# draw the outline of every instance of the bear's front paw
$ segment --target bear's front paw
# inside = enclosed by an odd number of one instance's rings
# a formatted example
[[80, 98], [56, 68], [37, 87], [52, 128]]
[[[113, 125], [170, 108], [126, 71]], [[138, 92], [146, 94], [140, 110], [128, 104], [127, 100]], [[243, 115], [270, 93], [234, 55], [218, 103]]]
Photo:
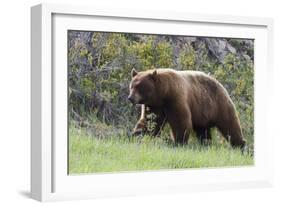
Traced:
[[137, 136], [144, 135], [144, 134], [146, 130], [145, 124], [145, 120], [141, 119], [141, 121], [140, 119], [133, 130], [132, 134], [133, 136]]
[[143, 136], [144, 132], [142, 129], [136, 129], [138, 130], [134, 130], [132, 133], [132, 136]]

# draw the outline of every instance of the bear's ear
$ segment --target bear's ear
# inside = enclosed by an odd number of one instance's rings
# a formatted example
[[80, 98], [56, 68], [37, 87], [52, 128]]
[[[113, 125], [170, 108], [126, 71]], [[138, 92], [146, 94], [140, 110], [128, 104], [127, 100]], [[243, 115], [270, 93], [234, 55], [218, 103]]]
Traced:
[[152, 72], [151, 76], [154, 81], [156, 81], [157, 77], [157, 70], [156, 69]]
[[133, 77], [137, 75], [138, 73], [135, 69], [134, 67], [131, 72], [131, 77]]

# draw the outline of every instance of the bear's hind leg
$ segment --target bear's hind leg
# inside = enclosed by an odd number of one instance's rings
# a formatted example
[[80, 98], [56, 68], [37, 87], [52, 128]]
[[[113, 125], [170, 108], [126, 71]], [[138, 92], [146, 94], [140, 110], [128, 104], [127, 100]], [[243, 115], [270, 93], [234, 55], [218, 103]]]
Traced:
[[231, 146], [235, 148], [239, 148], [244, 149], [246, 142], [243, 138], [242, 131], [239, 122], [237, 118], [234, 118], [233, 120], [222, 123], [218, 125], [217, 126], [220, 131], [226, 139], [226, 140], [230, 142]]

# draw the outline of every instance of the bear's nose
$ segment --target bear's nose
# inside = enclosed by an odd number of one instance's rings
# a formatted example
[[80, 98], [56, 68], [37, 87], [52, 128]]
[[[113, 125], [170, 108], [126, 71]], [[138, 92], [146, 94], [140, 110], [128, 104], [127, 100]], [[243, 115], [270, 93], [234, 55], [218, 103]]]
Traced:
[[133, 99], [131, 95], [129, 97], [128, 95], [128, 100], [132, 102], [133, 104]]

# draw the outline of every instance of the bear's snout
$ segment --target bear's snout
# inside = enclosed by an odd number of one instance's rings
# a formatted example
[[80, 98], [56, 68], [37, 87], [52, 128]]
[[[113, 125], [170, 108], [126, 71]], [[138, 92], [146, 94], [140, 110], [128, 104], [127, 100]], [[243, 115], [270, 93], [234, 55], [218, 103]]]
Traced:
[[131, 94], [128, 96], [128, 100], [133, 104], [141, 104], [142, 100], [140, 96], [137, 94]]
[[130, 95], [129, 94], [128, 99], [131, 103], [133, 101], [133, 97]]
[[134, 103], [134, 97], [133, 99], [132, 95], [129, 95], [127, 99], [132, 103]]

